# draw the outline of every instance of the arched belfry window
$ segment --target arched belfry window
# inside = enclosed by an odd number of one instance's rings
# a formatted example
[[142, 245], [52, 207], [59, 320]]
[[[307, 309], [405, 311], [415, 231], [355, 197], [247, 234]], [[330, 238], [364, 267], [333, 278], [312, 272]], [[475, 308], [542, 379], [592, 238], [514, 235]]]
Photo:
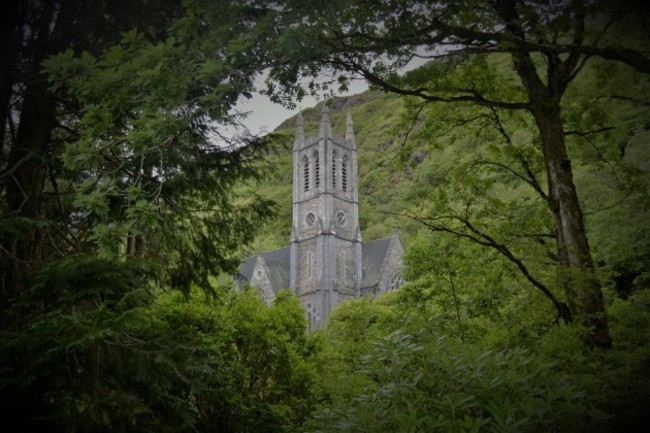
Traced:
[[343, 191], [346, 192], [347, 190], [347, 172], [348, 158], [346, 154], [343, 158], [341, 168], [341, 186]]
[[320, 170], [319, 155], [318, 151], [313, 152], [314, 164], [314, 182], [315, 188], [319, 188], [320, 184]]
[[336, 187], [336, 161], [338, 157], [338, 153], [335, 149], [332, 153], [332, 162], [331, 166], [332, 180], [332, 188], [335, 189]]
[[304, 189], [305, 192], [309, 190], [310, 185], [309, 178], [309, 161], [307, 157], [308, 156], [305, 156], [302, 161], [303, 165]]

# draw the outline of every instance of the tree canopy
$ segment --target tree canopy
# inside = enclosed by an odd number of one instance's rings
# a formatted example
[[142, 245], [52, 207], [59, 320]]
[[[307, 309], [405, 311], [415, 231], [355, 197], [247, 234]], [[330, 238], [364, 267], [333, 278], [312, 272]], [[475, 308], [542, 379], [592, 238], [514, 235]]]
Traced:
[[[645, 431], [650, 401], [650, 278], [648, 118], [649, 77], [648, 9], [644, 2], [511, 0], [442, 2], [398, 0], [173, 1], [20, 0], [3, 4], [0, 81], [0, 403], [8, 428], [48, 431], [307, 431]], [[299, 300], [288, 291], [278, 292], [270, 306], [252, 288], [236, 291], [230, 277], [251, 242], [267, 246], [288, 237], [289, 226], [264, 226], [276, 213], [288, 219], [289, 152], [284, 152], [285, 132], [257, 137], [246, 132], [237, 104], [258, 90], [291, 107], [307, 94], [328, 95], [355, 78], [365, 79], [374, 90], [345, 100], [355, 113], [361, 174], [364, 235], [377, 236], [403, 222], [406, 286], [379, 299], [363, 298], [340, 304], [322, 331], [308, 332]], [[404, 68], [417, 58], [424, 64], [405, 73]], [[264, 71], [269, 73], [264, 89], [255, 88]]]

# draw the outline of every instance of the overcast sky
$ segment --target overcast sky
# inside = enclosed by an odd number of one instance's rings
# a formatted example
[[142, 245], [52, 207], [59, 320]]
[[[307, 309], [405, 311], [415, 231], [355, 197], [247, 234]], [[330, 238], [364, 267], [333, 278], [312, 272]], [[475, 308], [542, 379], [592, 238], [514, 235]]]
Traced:
[[[278, 104], [271, 102], [267, 96], [255, 93], [252, 99], [246, 101], [237, 107], [250, 113], [244, 123], [249, 129], [251, 133], [256, 134], [270, 132], [288, 118], [298, 113], [299, 109], [305, 109], [313, 106], [320, 101], [312, 97], [307, 97], [300, 102], [298, 107], [294, 110], [289, 110]], [[343, 93], [337, 93], [337, 96], [346, 96], [361, 93], [369, 88], [365, 81], [357, 79], [350, 82], [350, 91]]]
[[[294, 110], [289, 110], [277, 104], [272, 103], [269, 98], [258, 93], [254, 93], [252, 99], [241, 102], [237, 107], [241, 110], [249, 112], [248, 118], [243, 122], [250, 132], [256, 135], [258, 134], [272, 131], [285, 120], [298, 113], [299, 109], [304, 109], [312, 107], [323, 98], [319, 100], [312, 97], [308, 97], [302, 100]], [[349, 91], [342, 93], [337, 93], [337, 96], [347, 96], [365, 92], [368, 88], [367, 82], [363, 79], [357, 77], [349, 79]], [[404, 67], [397, 72], [403, 73], [424, 64], [429, 59], [423, 58], [415, 57]], [[257, 88], [263, 88], [267, 74], [262, 74], [256, 81]]]

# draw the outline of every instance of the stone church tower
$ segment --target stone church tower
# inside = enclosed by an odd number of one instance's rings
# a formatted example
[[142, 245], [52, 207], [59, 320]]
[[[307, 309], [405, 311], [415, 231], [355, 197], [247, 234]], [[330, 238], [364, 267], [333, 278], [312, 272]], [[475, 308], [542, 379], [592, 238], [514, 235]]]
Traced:
[[361, 234], [359, 225], [357, 175], [357, 152], [351, 116], [348, 112], [346, 136], [332, 135], [328, 108], [324, 104], [319, 135], [305, 140], [301, 113], [296, 120], [296, 136], [293, 151], [293, 224], [290, 242], [290, 289], [301, 298], [309, 319], [317, 328], [321, 326], [330, 310], [342, 299], [359, 297], [361, 278]]
[[318, 136], [305, 137], [301, 113], [296, 118], [296, 135], [293, 150], [293, 213], [290, 246], [248, 257], [243, 261], [235, 278], [239, 290], [248, 285], [259, 291], [266, 302], [271, 305], [276, 292], [288, 288], [299, 297], [312, 330], [323, 327], [329, 313], [340, 301], [361, 296], [376, 296], [398, 289], [403, 282], [401, 270], [403, 250], [398, 234], [368, 242], [362, 242], [359, 221], [358, 195], [357, 151], [351, 116], [348, 112], [345, 137], [332, 133], [328, 107], [324, 106], [321, 116], [320, 129]]

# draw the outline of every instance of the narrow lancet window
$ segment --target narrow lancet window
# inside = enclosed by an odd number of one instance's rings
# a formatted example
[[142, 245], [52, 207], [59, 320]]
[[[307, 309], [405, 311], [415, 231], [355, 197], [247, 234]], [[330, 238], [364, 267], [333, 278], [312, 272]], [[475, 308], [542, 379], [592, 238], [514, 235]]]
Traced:
[[342, 189], [345, 193], [347, 190], [347, 164], [348, 162], [347, 155], [343, 157], [341, 168], [341, 177]]
[[305, 192], [309, 190], [309, 183], [310, 185], [309, 178], [309, 161], [306, 155], [303, 159], [304, 180], [304, 190]]
[[307, 274], [308, 278], [311, 278], [312, 276], [312, 257], [311, 252], [307, 252]]
[[336, 187], [336, 160], [338, 157], [337, 151], [333, 151], [332, 156], [332, 163], [331, 168], [332, 176], [332, 188], [335, 189]]
[[315, 188], [319, 188], [320, 184], [320, 169], [319, 158], [319, 154], [318, 152], [314, 152], [314, 182]]

